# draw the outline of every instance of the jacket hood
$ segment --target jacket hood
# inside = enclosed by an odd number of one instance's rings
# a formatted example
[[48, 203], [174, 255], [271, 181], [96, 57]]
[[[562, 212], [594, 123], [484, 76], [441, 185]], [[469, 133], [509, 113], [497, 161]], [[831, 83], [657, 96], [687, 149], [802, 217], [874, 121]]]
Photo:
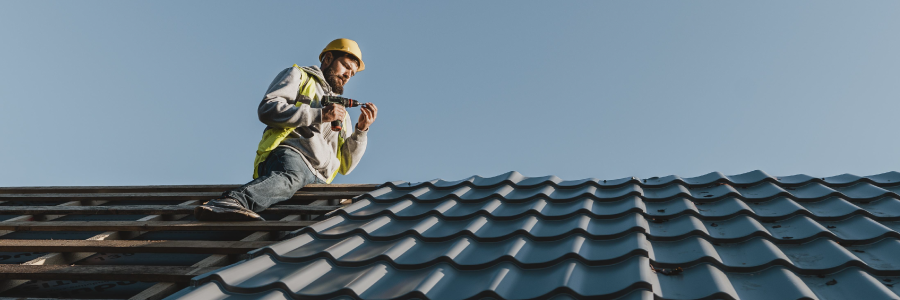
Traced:
[[300, 68], [307, 72], [307, 73], [315, 77], [320, 85], [324, 89], [323, 93], [327, 95], [332, 93], [332, 89], [328, 83], [325, 79], [323, 71], [317, 66], [305, 66]]

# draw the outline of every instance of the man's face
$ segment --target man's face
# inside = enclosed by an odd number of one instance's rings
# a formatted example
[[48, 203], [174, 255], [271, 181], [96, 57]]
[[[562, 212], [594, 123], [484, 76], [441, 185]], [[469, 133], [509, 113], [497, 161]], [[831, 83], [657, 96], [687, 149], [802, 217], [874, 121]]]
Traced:
[[334, 93], [339, 94], [343, 94], [343, 88], [352, 76], [354, 76], [358, 68], [357, 61], [349, 56], [345, 56], [335, 59], [332, 57], [331, 53], [326, 53], [322, 62], [323, 68], [323, 73], [327, 82], [331, 86]]

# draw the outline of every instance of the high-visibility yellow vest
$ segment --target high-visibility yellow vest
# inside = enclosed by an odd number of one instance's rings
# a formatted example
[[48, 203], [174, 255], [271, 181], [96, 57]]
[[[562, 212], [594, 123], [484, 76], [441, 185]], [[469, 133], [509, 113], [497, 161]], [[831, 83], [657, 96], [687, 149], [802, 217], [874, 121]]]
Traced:
[[[254, 166], [253, 179], [259, 178], [258, 166], [267, 159], [270, 153], [278, 147], [281, 143], [295, 128], [268, 128], [264, 132], [256, 153], [256, 157], [254, 161]], [[343, 128], [341, 134], [338, 134], [338, 145], [336, 155], [340, 162], [340, 167], [325, 181], [330, 184], [339, 172], [346, 175], [350, 165], [350, 158], [342, 156], [341, 149], [344, 143], [344, 136], [349, 136], [350, 133], [347, 125], [351, 124], [349, 118], [345, 115]], [[301, 85], [299, 94], [309, 97], [313, 101], [309, 104], [318, 103], [320, 100], [317, 94], [317, 88], [316, 79], [308, 74], [302, 69], [295, 64], [293, 67], [299, 69], [301, 74]], [[297, 100], [295, 106], [299, 107], [305, 104]], [[310, 170], [314, 172], [319, 172], [316, 170]]]

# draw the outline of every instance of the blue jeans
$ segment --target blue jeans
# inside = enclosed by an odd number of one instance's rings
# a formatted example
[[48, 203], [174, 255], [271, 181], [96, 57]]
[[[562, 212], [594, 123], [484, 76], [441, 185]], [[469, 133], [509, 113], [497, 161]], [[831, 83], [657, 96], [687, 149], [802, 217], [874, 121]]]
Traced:
[[325, 183], [314, 174], [303, 160], [300, 153], [285, 147], [277, 147], [267, 158], [265, 162], [257, 166], [260, 177], [238, 188], [225, 192], [222, 197], [235, 199], [249, 209], [258, 212], [262, 211], [276, 203], [290, 199], [296, 191], [311, 183]]

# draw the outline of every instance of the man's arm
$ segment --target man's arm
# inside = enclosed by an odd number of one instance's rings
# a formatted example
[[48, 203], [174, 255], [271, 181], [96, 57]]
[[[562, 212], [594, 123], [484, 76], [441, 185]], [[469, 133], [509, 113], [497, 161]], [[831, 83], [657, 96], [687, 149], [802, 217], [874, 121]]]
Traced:
[[[360, 116], [352, 134], [344, 143], [339, 150], [341, 153], [341, 164], [339, 170], [341, 174], [346, 175], [350, 173], [358, 164], [366, 150], [367, 142], [367, 134], [369, 127], [374, 121], [377, 115], [377, 107], [371, 103], [366, 103], [361, 108]], [[345, 122], [350, 123], [348, 118]]]
[[[318, 124], [322, 122], [323, 112], [323, 108], [313, 108], [308, 105], [295, 106], [299, 92], [302, 75], [302, 71], [295, 67], [291, 67], [284, 70], [276, 76], [275, 80], [271, 83], [264, 98], [259, 105], [258, 110], [258, 116], [260, 121], [267, 125], [278, 128], [293, 128]], [[315, 80], [311, 78], [307, 80]]]

